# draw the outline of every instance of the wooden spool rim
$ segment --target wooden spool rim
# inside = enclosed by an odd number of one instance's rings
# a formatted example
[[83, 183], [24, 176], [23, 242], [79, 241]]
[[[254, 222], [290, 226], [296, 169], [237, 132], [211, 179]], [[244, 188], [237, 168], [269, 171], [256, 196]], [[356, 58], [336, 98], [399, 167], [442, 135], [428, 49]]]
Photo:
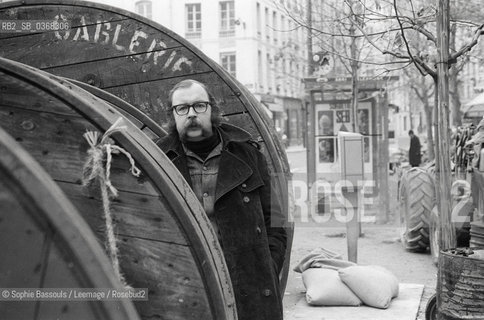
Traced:
[[[453, 254], [449, 251], [452, 250], [461, 249], [463, 248], [452, 248], [448, 249], [440, 250], [440, 256], [444, 256], [449, 257], [455, 259], [469, 259], [475, 261], [479, 261], [484, 262], [484, 259], [482, 258], [476, 258], [471, 255], [470, 256], [466, 256]], [[469, 249], [475, 251], [480, 250], [484, 251], [484, 246], [476, 246], [474, 247], [470, 246], [472, 247], [467, 247], [464, 249]]]
[[[24, 150], [22, 146], [0, 127], [0, 177], [9, 183], [14, 183], [17, 188], [29, 201], [21, 204], [39, 227], [52, 228], [62, 241], [61, 245], [67, 252], [69, 257], [73, 259], [76, 268], [80, 270], [87, 285], [92, 288], [114, 288], [122, 291], [123, 286], [114, 275], [111, 264], [97, 240], [93, 232], [63, 192], [39, 164]], [[131, 300], [124, 299], [110, 301], [106, 300], [91, 302], [93, 308], [102, 313], [104, 319], [140, 319]]]
[[[178, 215], [174, 217], [192, 245], [190, 249], [195, 259], [210, 300], [211, 308], [214, 318], [222, 320], [237, 319], [234, 295], [228, 270], [215, 234], [209, 226], [210, 222], [204, 213], [200, 203], [176, 168], [161, 150], [143, 133], [133, 124], [125, 118], [125, 123], [128, 128], [125, 132], [115, 132], [112, 137], [131, 154], [140, 168], [150, 177], [155, 187], [167, 198], [176, 200], [168, 203]], [[104, 101], [96, 98], [82, 89], [58, 77], [26, 65], [0, 57], [0, 71], [35, 86], [44, 91], [54, 96], [81, 114], [101, 131], [105, 132], [121, 115]], [[92, 99], [98, 100], [99, 105], [93, 106]], [[175, 186], [177, 192], [170, 187]], [[86, 98], [91, 98], [89, 102]]]

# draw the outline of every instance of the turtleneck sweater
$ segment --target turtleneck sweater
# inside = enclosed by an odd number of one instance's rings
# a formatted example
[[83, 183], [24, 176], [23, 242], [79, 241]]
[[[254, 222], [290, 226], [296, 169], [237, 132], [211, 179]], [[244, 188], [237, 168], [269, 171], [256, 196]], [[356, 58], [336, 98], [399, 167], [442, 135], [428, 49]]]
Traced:
[[205, 160], [213, 149], [220, 143], [220, 139], [219, 135], [214, 129], [212, 136], [200, 141], [185, 141], [184, 143], [187, 148], [196, 154], [202, 159]]

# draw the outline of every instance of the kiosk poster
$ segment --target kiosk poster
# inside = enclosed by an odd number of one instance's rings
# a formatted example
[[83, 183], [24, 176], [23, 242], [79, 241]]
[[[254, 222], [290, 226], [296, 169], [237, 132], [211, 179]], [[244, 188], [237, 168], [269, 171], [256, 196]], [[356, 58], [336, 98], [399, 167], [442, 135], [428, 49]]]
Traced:
[[319, 137], [318, 142], [319, 163], [333, 163], [335, 160], [335, 151], [336, 153], [335, 147], [334, 138], [320, 138]]
[[317, 115], [318, 119], [318, 135], [334, 135], [334, 117], [333, 110], [325, 110], [321, 111], [318, 111]]

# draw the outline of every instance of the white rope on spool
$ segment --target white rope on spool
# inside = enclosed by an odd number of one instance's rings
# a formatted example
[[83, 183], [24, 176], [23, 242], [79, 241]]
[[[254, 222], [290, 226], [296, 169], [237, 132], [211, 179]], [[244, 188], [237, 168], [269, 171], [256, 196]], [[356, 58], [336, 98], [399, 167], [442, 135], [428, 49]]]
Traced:
[[[112, 184], [110, 180], [110, 173], [112, 158], [112, 153], [123, 153], [128, 159], [131, 165], [130, 171], [133, 176], [138, 177], [142, 172], [136, 167], [135, 162], [130, 153], [115, 144], [110, 137], [113, 133], [127, 130], [127, 126], [123, 125], [123, 118], [119, 117], [115, 122], [104, 134], [101, 138], [99, 132], [95, 131], [87, 131], [83, 135], [89, 144], [88, 157], [83, 169], [83, 186], [89, 186], [93, 181], [98, 180], [100, 184], [106, 230], [106, 249], [112, 264], [115, 273], [118, 278], [125, 287], [129, 287], [120, 269], [118, 254], [117, 239], [114, 231], [114, 227], [110, 205], [110, 197], [115, 198], [118, 196], [118, 191]], [[103, 165], [104, 158], [106, 158], [106, 164]]]

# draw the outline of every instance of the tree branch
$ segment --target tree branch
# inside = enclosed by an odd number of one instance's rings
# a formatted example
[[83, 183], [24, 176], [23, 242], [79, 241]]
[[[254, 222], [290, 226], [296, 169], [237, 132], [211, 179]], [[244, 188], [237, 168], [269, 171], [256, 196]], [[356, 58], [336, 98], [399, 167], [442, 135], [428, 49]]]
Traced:
[[436, 44], [437, 43], [437, 39], [436, 38], [431, 32], [424, 28], [414, 23], [412, 23], [412, 25], [410, 28], [415, 30], [422, 34], [429, 40]]
[[427, 65], [418, 57], [413, 55], [410, 48], [403, 29], [403, 24], [399, 18], [398, 9], [396, 5], [396, 0], [393, 1], [394, 7], [394, 8], [398, 23], [400, 27], [402, 36], [403, 39], [407, 49], [407, 51], [410, 57], [414, 62], [415, 65], [422, 75], [430, 74], [433, 78], [437, 77], [437, 73]]
[[476, 30], [472, 39], [469, 43], [465, 45], [459, 50], [449, 56], [449, 64], [451, 63], [455, 63], [457, 60], [457, 58], [470, 51], [478, 42], [479, 37], [483, 34], [484, 34], [484, 24], [481, 24]]

